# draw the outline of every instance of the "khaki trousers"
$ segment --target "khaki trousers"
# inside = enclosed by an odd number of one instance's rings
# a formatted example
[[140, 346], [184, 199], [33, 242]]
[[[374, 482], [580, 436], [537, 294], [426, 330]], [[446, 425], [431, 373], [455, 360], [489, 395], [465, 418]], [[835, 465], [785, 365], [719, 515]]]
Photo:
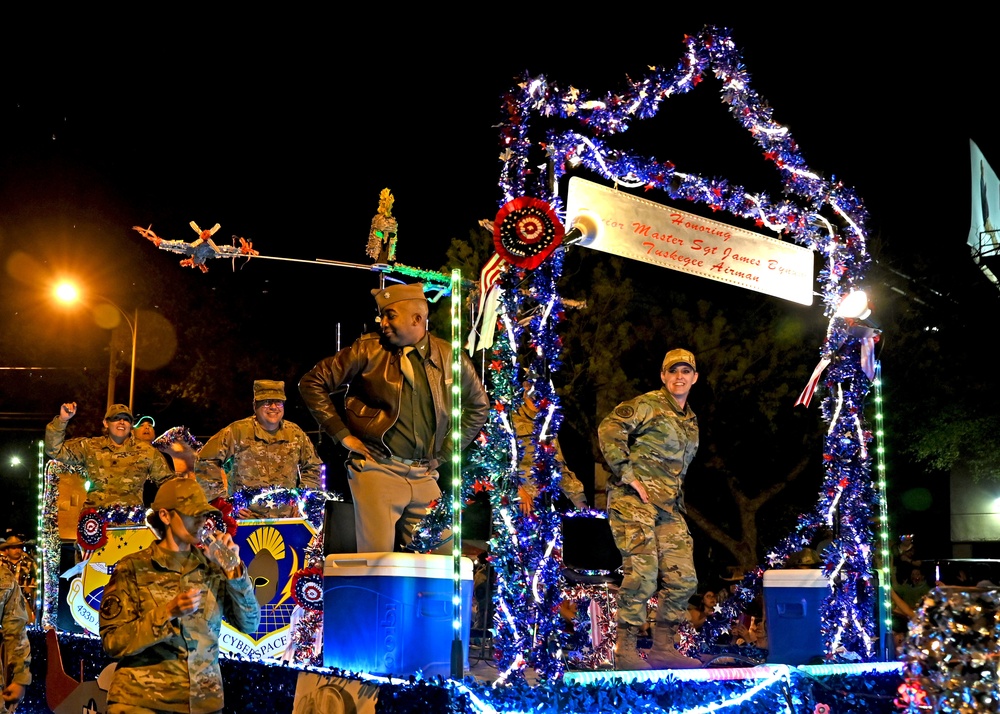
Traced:
[[355, 509], [355, 522], [358, 552], [390, 552], [403, 548], [411, 542], [415, 526], [427, 515], [431, 503], [441, 497], [437, 470], [426, 466], [408, 465], [389, 459], [363, 459], [355, 453], [347, 462], [347, 473]]

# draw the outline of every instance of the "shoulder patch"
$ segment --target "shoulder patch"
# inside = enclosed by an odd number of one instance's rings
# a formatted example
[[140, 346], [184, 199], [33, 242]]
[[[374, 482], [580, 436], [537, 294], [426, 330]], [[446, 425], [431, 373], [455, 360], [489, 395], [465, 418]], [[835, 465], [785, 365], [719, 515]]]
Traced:
[[614, 413], [617, 417], [625, 419], [632, 417], [635, 413], [635, 408], [630, 405], [620, 405], [615, 409]]
[[100, 613], [102, 617], [109, 619], [113, 619], [117, 617], [121, 614], [123, 608], [120, 599], [116, 594], [109, 597], [103, 598], [102, 601]]

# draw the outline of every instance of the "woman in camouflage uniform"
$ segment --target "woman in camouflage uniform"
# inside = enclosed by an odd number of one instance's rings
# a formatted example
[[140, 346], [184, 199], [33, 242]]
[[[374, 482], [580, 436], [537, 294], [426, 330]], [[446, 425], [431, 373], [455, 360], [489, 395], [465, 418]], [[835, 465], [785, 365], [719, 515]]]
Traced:
[[[693, 353], [677, 348], [666, 353], [661, 370], [662, 389], [649, 392], [619, 405], [599, 426], [600, 446], [613, 477], [608, 496], [609, 518], [616, 544], [622, 554], [624, 578], [618, 593], [616, 669], [685, 668], [702, 666], [698, 660], [681, 655], [673, 646], [677, 626], [687, 619], [687, 601], [696, 590], [697, 578], [693, 561], [693, 543], [684, 515], [683, 481], [700, 442], [697, 419], [686, 399], [698, 377]], [[636, 634], [646, 621], [647, 601], [657, 593], [657, 621], [647, 664], [636, 651]]]
[[[200, 485], [193, 478], [179, 477], [167, 481], [159, 490], [147, 521], [162, 538], [141, 551], [126, 556], [119, 561], [103, 595], [100, 614], [100, 635], [105, 652], [118, 661], [108, 693], [108, 714], [150, 714], [162, 712], [189, 712], [193, 714], [220, 713], [224, 705], [218, 645], [223, 615], [229, 624], [245, 633], [253, 633], [259, 625], [260, 611], [246, 567], [241, 562], [229, 573], [196, 546], [207, 515], [216, 511], [208, 502]], [[238, 556], [239, 548], [226, 533], [217, 537]]]

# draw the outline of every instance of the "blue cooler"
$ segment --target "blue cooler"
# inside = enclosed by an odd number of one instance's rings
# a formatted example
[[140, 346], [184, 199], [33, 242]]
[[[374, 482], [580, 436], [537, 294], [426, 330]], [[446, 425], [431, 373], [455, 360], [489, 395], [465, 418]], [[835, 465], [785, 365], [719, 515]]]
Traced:
[[824, 656], [825, 650], [821, 630], [820, 609], [830, 593], [829, 582], [820, 569], [765, 570], [763, 577], [763, 589], [766, 614], [766, 627], [769, 649], [767, 663], [793, 665], [809, 664], [814, 658]]
[[[420, 673], [424, 676], [451, 677], [451, 655], [454, 636], [452, 625], [454, 613], [454, 562], [451, 555], [388, 553], [335, 554], [326, 556], [324, 574], [323, 665], [358, 672], [404, 676]], [[468, 669], [473, 567], [470, 558], [462, 557], [461, 568], [463, 666]]]

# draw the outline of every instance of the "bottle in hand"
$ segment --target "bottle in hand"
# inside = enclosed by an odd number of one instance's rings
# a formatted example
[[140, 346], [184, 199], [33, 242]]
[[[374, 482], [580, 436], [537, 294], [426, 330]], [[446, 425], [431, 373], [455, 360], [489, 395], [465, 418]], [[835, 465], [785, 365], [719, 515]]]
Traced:
[[239, 566], [240, 560], [233, 551], [226, 547], [226, 546], [211, 529], [207, 528], [201, 531], [201, 540], [209, 559], [219, 564], [226, 572], [230, 572], [234, 570]]

